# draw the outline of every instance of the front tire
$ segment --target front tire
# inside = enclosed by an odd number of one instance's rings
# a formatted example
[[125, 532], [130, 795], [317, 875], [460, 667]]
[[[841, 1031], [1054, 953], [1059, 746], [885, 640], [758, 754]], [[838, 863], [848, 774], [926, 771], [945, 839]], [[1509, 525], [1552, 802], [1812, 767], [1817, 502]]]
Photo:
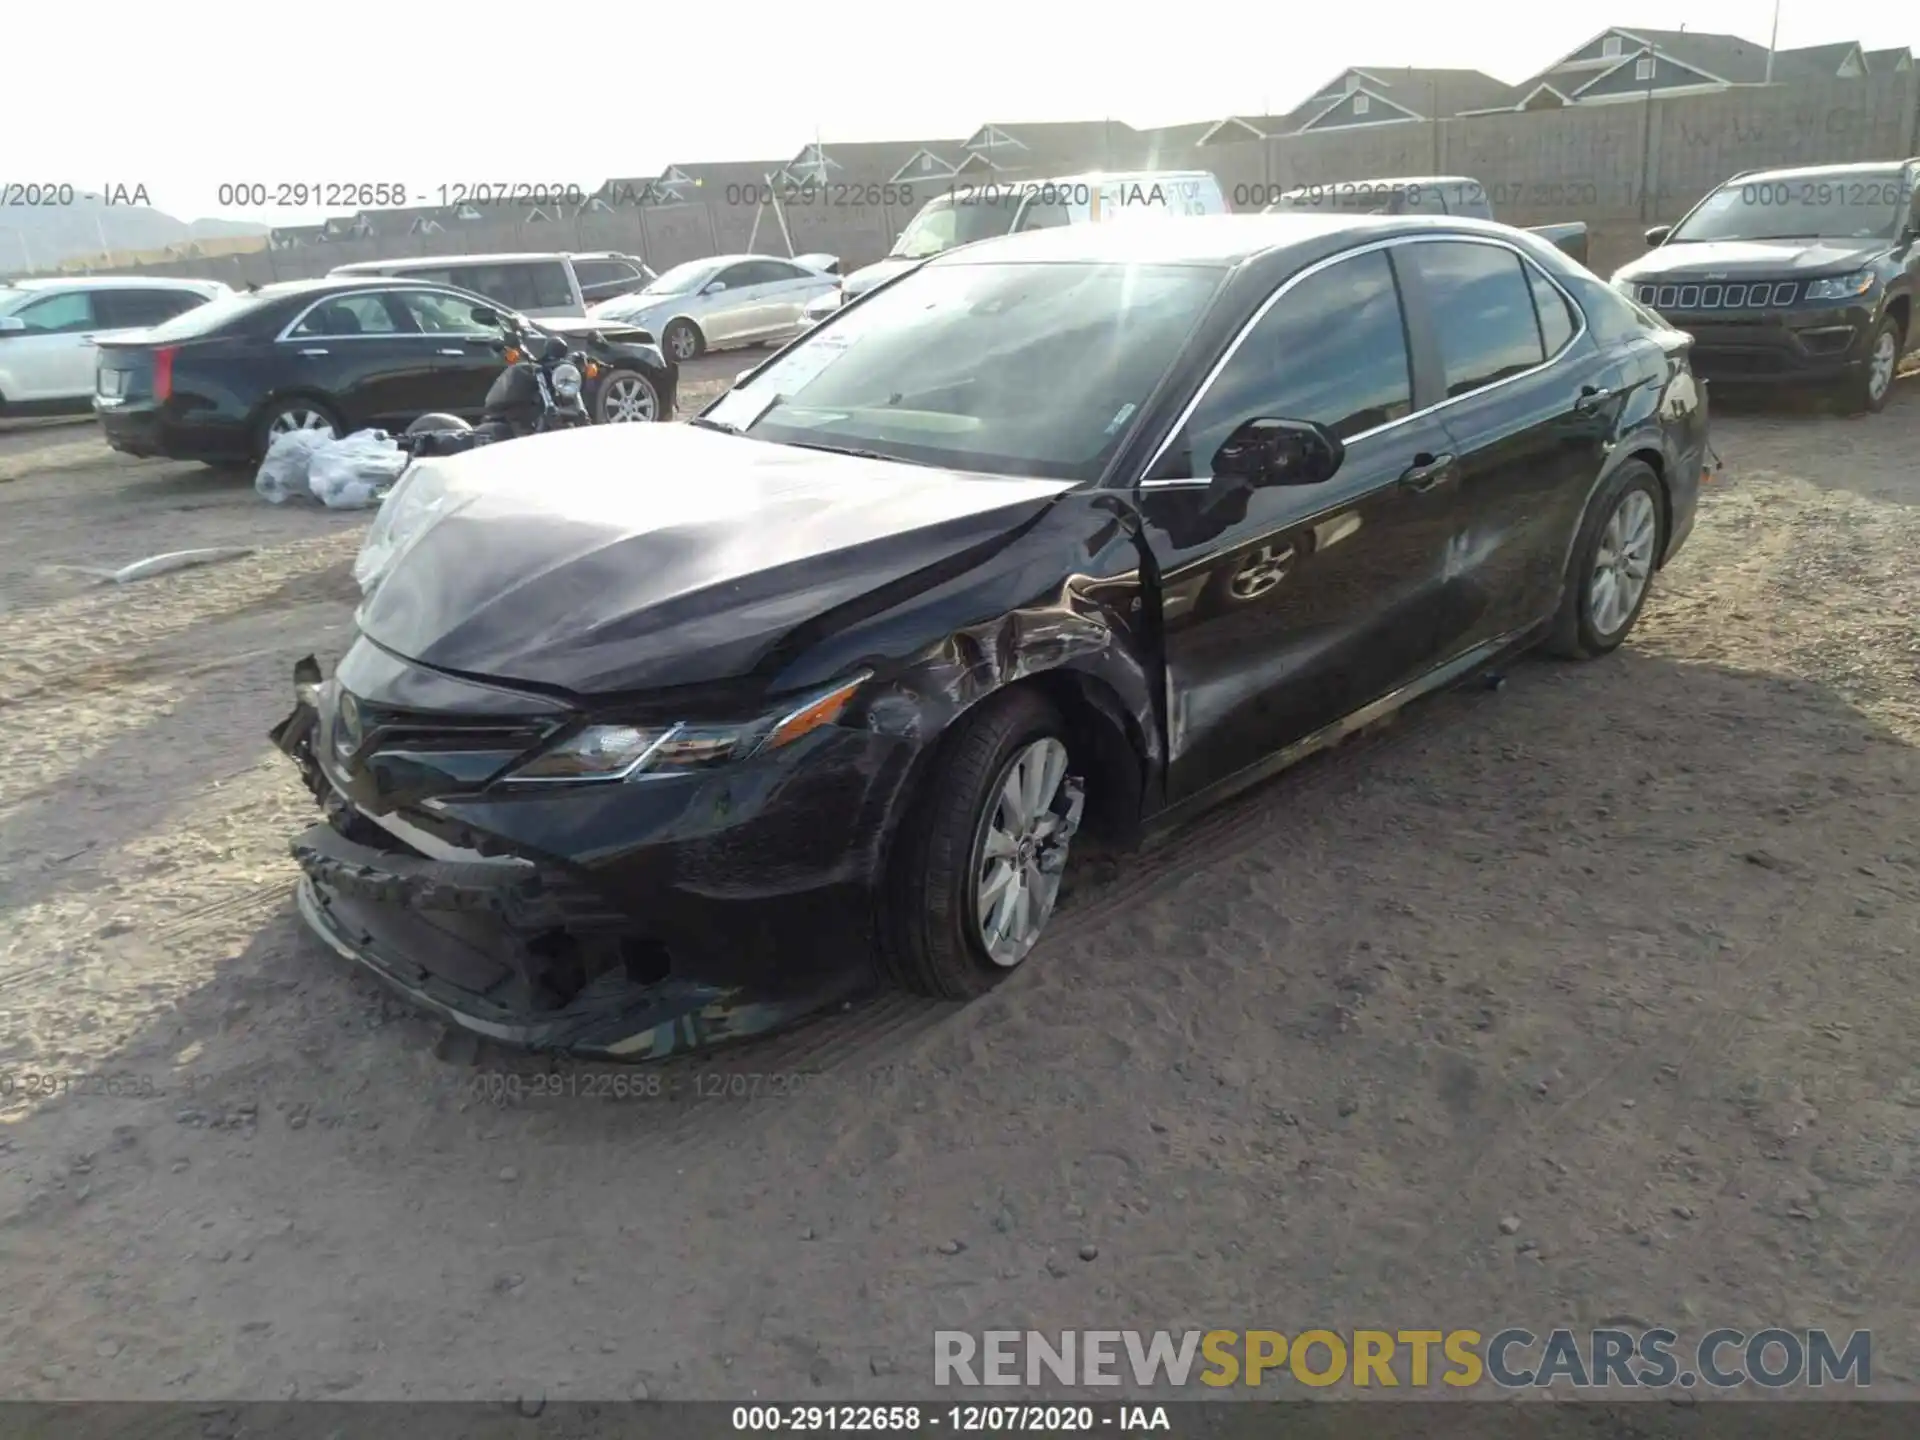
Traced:
[[662, 343], [666, 352], [676, 363], [683, 364], [698, 358], [706, 349], [705, 338], [697, 326], [685, 319], [676, 319], [668, 325], [662, 337]]
[[1625, 463], [1603, 486], [1589, 506], [1574, 546], [1561, 604], [1548, 645], [1549, 651], [1564, 658], [1586, 660], [1610, 653], [1623, 642], [1637, 620], [1649, 593], [1662, 542], [1662, 493], [1660, 481], [1650, 467], [1638, 460]]
[[903, 987], [919, 994], [963, 1001], [986, 992], [1027, 959], [1053, 912], [1071, 840], [1080, 823], [1085, 789], [1073, 771], [1064, 721], [1053, 705], [1032, 690], [1016, 689], [984, 702], [962, 718], [942, 743], [912, 813], [905, 818], [882, 900], [882, 939], [889, 971]]
[[651, 423], [662, 419], [659, 394], [650, 380], [640, 373], [630, 370], [615, 370], [607, 375], [601, 385], [595, 403], [595, 422], [601, 424], [632, 423]]
[[1904, 335], [1898, 317], [1887, 315], [1876, 329], [1869, 345], [1867, 357], [1858, 372], [1845, 383], [1842, 399], [1845, 408], [1852, 413], [1878, 413], [1885, 409], [1890, 397], [1902, 350]]

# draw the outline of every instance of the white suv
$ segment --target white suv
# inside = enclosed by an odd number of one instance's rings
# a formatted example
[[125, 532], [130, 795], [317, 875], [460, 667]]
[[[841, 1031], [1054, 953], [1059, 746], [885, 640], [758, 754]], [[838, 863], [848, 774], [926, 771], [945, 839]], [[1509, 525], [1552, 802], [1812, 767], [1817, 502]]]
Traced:
[[0, 415], [12, 416], [91, 412], [97, 357], [94, 341], [101, 336], [149, 328], [232, 291], [217, 281], [150, 277], [68, 277], [0, 282]]

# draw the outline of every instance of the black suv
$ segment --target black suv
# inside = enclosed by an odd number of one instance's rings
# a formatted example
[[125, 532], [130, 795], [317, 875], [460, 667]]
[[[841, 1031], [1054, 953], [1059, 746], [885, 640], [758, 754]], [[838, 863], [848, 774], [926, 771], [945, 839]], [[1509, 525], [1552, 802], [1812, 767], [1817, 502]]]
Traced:
[[1614, 272], [1614, 287], [1694, 335], [1693, 366], [1705, 377], [1730, 384], [1832, 385], [1854, 410], [1878, 411], [1885, 406], [1900, 358], [1914, 343], [1913, 292], [1920, 287], [1920, 156], [1906, 160], [1754, 171], [1737, 175], [1703, 199], [1677, 224], [1647, 230], [1650, 253]]

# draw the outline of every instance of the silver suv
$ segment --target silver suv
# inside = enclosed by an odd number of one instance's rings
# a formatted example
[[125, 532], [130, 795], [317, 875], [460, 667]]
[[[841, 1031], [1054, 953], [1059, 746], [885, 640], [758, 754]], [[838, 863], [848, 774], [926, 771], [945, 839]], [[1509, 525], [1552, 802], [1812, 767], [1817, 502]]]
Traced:
[[96, 338], [146, 329], [233, 291], [217, 281], [163, 277], [72, 277], [21, 280], [0, 284], [0, 414], [15, 416], [90, 412], [97, 363]]
[[435, 256], [359, 262], [337, 267], [329, 273], [336, 276], [371, 275], [399, 277], [454, 286], [485, 296], [504, 308], [535, 318], [581, 317], [595, 303], [639, 290], [657, 277], [639, 258], [614, 252], [550, 253]]

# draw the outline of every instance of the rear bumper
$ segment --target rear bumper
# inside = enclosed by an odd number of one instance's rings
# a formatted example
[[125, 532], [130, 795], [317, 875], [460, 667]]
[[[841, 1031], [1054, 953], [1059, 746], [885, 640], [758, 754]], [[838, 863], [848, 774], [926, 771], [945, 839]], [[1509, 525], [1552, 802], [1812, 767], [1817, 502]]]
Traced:
[[237, 460], [249, 458], [246, 437], [238, 427], [183, 427], [169, 420], [164, 410], [151, 405], [128, 407], [102, 405], [97, 399], [93, 405], [108, 445], [116, 451], [140, 458], [165, 458], [185, 460]]

